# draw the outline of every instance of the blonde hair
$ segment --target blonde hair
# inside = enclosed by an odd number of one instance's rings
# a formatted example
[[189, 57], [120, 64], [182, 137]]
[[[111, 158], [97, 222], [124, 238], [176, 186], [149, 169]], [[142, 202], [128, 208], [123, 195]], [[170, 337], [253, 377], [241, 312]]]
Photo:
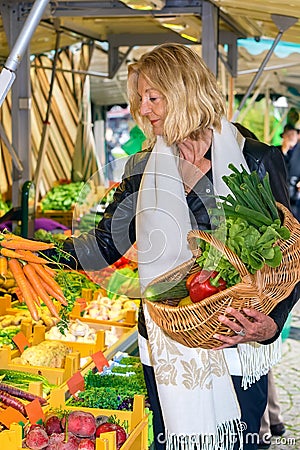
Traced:
[[140, 97], [137, 92], [138, 76], [142, 75], [152, 87], [164, 96], [166, 103], [166, 117], [164, 123], [164, 137], [169, 146], [188, 137], [195, 139], [208, 127], [213, 127], [220, 131], [221, 127], [221, 119], [226, 113], [225, 100], [219, 88], [215, 77], [205, 64], [201, 57], [193, 50], [181, 44], [168, 43], [156, 47], [151, 51], [146, 53], [136, 62], [128, 65], [128, 95], [131, 113], [134, 119], [152, 143], [156, 140], [149, 120], [140, 114]]

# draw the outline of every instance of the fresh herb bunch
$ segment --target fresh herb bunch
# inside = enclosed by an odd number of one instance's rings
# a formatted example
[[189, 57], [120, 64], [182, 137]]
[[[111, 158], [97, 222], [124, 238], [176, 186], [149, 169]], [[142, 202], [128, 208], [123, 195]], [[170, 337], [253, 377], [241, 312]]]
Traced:
[[72, 398], [68, 401], [68, 405], [75, 406], [94, 408], [107, 409], [118, 410], [121, 406], [124, 400], [129, 398], [133, 398], [137, 394], [145, 394], [145, 391], [137, 392], [135, 389], [131, 389], [124, 385], [124, 379], [123, 382], [123, 387], [94, 387], [84, 391], [78, 393], [78, 399]]
[[[141, 391], [145, 391], [146, 387], [143, 374], [142, 366], [136, 373], [126, 377], [117, 375], [113, 373], [112, 374], [104, 375], [90, 371], [84, 376], [85, 382], [85, 389], [89, 389], [91, 387], [111, 387], [116, 388], [126, 386], [133, 390], [135, 389], [140, 392]], [[129, 370], [127, 367], [127, 371], [119, 372], [125, 374], [129, 372]]]

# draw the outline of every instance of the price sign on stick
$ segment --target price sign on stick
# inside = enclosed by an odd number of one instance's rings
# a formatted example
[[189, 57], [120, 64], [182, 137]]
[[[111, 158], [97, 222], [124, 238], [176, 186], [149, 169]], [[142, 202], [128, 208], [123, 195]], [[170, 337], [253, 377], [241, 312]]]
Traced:
[[25, 424], [27, 420], [22, 413], [11, 407], [7, 407], [5, 410], [0, 412], [0, 422], [4, 425], [9, 429], [11, 424], [15, 422], [16, 423], [20, 423]]
[[21, 330], [20, 332], [15, 335], [12, 339], [20, 351], [22, 354], [26, 348], [30, 347], [30, 344], [28, 340]]
[[104, 366], [109, 367], [109, 363], [105, 357], [102, 351], [97, 351], [99, 352], [95, 353], [92, 355], [91, 356], [95, 365], [99, 372], [101, 372], [102, 371]]
[[25, 405], [25, 407], [30, 423], [33, 424], [37, 423], [42, 420], [43, 422], [45, 417], [45, 416], [40, 403], [38, 399], [36, 399], [29, 403], [30, 404]]
[[84, 389], [84, 379], [81, 373], [80, 372], [76, 372], [67, 382], [68, 387], [70, 392], [72, 395], [76, 394], [76, 392], [85, 390]]

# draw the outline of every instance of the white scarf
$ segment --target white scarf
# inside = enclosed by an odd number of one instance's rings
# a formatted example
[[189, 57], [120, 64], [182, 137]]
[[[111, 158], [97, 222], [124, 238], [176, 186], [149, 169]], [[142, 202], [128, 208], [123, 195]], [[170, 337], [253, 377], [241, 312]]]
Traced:
[[[234, 446], [234, 437], [241, 440], [240, 411], [223, 352], [183, 346], [169, 337], [154, 323], [145, 306], [144, 311], [149, 339], [150, 355], [146, 355], [143, 339], [139, 339], [141, 359], [153, 365], [167, 434], [167, 449], [186, 450], [194, 449], [217, 450], [231, 450]], [[138, 266], [142, 292], [150, 281], [190, 259], [192, 255], [187, 243], [186, 235], [191, 228], [191, 223], [178, 162], [176, 147], [167, 147], [162, 137], [159, 137], [147, 163], [139, 192], [137, 210], [137, 234]], [[222, 133], [213, 132], [212, 153], [212, 166], [214, 190], [217, 195], [226, 195], [229, 191], [222, 179], [222, 175], [231, 173], [227, 166], [231, 162], [237, 167], [248, 167], [241, 151], [245, 141], [233, 126], [224, 118], [222, 124]], [[244, 377], [246, 386], [260, 377], [264, 371], [256, 367], [261, 358], [252, 356], [253, 364]], [[251, 347], [253, 354], [260, 346], [243, 345], [247, 348]]]

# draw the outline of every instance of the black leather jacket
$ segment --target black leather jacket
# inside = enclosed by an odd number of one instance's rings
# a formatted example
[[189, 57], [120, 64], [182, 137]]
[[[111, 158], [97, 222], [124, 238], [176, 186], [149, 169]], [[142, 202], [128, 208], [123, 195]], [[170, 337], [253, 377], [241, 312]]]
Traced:
[[[137, 195], [144, 169], [150, 153], [149, 151], [142, 151], [132, 156], [127, 162], [121, 183], [115, 193], [113, 202], [108, 206], [101, 221], [96, 229], [83, 234], [67, 243], [65, 249], [74, 255], [79, 261], [81, 266], [86, 270], [96, 270], [111, 264], [120, 258], [136, 240], [135, 227], [135, 216]], [[269, 171], [271, 187], [276, 200], [289, 208], [289, 196], [286, 181], [285, 165], [281, 151], [253, 139], [246, 139], [243, 152], [250, 170], [256, 170], [261, 178]], [[204, 203], [209, 202], [211, 184], [209, 174], [197, 186], [201, 193], [201, 197], [191, 190], [187, 197], [187, 201], [191, 212], [196, 219], [199, 229], [208, 229], [209, 221]], [[279, 336], [289, 313], [298, 298], [296, 290], [285, 300], [279, 303], [270, 314], [278, 326], [278, 333], [269, 341], [265, 341], [266, 344], [271, 342]], [[146, 338], [146, 331], [142, 313], [139, 320], [139, 332]], [[74, 253], [73, 243], [76, 251], [76, 257]]]

